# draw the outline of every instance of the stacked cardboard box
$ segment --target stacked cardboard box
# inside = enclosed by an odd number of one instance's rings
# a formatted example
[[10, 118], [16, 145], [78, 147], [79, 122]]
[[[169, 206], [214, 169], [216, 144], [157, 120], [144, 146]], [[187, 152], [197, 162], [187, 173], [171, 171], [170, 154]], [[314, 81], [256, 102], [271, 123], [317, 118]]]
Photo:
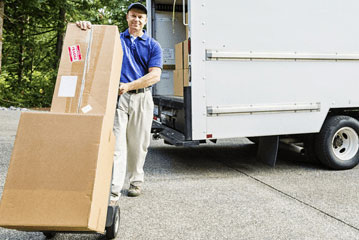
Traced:
[[189, 85], [189, 68], [188, 55], [189, 53], [188, 40], [179, 43], [175, 45], [175, 58], [176, 58], [174, 74], [174, 95], [177, 96], [183, 96], [183, 87]]
[[26, 112], [21, 115], [7, 177], [0, 205], [0, 226], [21, 230], [44, 231], [90, 231], [103, 233], [105, 229], [106, 218], [111, 178], [115, 137], [112, 132], [122, 61], [122, 49], [117, 26], [93, 26], [91, 30], [83, 31], [73, 24], [68, 24], [55, 90], [51, 108], [51, 112], [45, 113]]

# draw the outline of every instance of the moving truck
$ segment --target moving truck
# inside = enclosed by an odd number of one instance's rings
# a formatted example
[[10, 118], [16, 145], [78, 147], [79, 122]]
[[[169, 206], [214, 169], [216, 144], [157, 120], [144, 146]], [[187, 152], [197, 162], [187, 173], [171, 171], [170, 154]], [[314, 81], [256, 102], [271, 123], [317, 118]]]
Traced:
[[247, 137], [258, 141], [258, 157], [273, 166], [275, 162], [280, 139], [285, 139], [289, 142], [304, 142], [304, 149], [307, 154], [332, 169], [349, 169], [355, 167], [359, 160], [359, 30], [356, 25], [359, 21], [359, 2], [352, 0], [299, 0], [292, 1], [282, 0], [228, 0], [224, 1], [206, 0], [147, 0], [148, 12], [147, 32], [160, 43], [164, 52], [164, 65], [161, 80], [153, 89], [155, 108], [155, 119], [153, 131], [168, 143], [179, 146], [196, 145], [211, 140], [227, 138]]

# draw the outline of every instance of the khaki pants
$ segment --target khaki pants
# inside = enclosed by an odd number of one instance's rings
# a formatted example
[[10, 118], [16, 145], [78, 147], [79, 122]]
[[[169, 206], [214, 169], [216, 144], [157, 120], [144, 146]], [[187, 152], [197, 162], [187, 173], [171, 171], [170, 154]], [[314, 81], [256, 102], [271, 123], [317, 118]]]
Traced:
[[133, 93], [135, 94], [126, 93], [120, 96], [116, 111], [114, 126], [114, 134], [116, 138], [116, 143], [114, 157], [114, 164], [112, 184], [112, 192], [120, 197], [120, 192], [124, 184], [126, 173], [131, 184], [138, 186], [144, 182], [144, 174], [143, 167], [147, 153], [147, 149], [150, 143], [150, 133], [152, 124], [154, 103], [153, 102], [151, 91], [149, 90], [142, 93]]

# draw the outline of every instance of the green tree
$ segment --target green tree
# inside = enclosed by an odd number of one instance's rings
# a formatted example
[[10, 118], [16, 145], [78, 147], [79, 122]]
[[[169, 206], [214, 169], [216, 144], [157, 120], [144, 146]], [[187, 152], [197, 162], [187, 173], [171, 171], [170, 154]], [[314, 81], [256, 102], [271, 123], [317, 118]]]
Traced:
[[4, 0], [0, 0], [0, 73], [1, 71], [1, 66], [2, 50], [2, 45], [3, 25], [4, 9]]
[[95, 24], [106, 24], [117, 25], [122, 32], [127, 28], [125, 17], [129, 4], [137, 1], [121, 0], [33, 0], [29, 1], [25, 0], [7, 0], [5, 6], [3, 36], [2, 72], [0, 76], [0, 105], [4, 106], [39, 107], [43, 107], [50, 106], [57, 73], [58, 64], [61, 54], [64, 35], [67, 23], [82, 20], [88, 20]]

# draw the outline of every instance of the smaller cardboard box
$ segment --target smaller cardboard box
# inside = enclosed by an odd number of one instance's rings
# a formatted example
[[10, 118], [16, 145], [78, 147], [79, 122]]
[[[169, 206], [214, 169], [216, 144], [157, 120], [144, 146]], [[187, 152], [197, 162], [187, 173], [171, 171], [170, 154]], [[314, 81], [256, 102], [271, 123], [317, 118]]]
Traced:
[[188, 40], [186, 40], [184, 41], [179, 43], [175, 45], [175, 60], [176, 66], [175, 64], [175, 69], [185, 69], [189, 68], [189, 51]]
[[189, 86], [189, 69], [184, 69], [183, 72], [184, 72], [183, 75], [183, 85], [185, 86]]
[[[121, 72], [123, 54], [119, 32], [117, 26], [101, 25], [93, 25], [91, 30], [83, 31], [74, 24], [68, 24], [62, 52], [51, 108], [51, 112], [68, 113], [95, 114], [104, 114], [109, 109], [109, 104], [111, 104], [109, 91], [117, 91]], [[110, 111], [114, 111], [112, 107]]]
[[189, 86], [189, 69], [180, 69], [178, 70], [174, 70], [174, 75], [173, 73], [174, 79], [174, 95], [177, 96], [182, 96], [183, 98], [183, 90], [184, 86]]
[[187, 40], [186, 39], [183, 43], [183, 57], [182, 55], [183, 61], [183, 69], [188, 69], [189, 67], [189, 41]]
[[185, 41], [178, 43], [175, 46], [175, 52], [176, 64], [175, 68], [178, 69], [185, 69], [189, 68], [188, 57], [189, 51], [188, 44], [188, 40], [185, 40]]
[[177, 69], [173, 71], [174, 85], [174, 95], [177, 96], [183, 96], [183, 69]]
[[175, 46], [175, 69], [183, 69], [183, 42], [181, 42], [177, 44]]

